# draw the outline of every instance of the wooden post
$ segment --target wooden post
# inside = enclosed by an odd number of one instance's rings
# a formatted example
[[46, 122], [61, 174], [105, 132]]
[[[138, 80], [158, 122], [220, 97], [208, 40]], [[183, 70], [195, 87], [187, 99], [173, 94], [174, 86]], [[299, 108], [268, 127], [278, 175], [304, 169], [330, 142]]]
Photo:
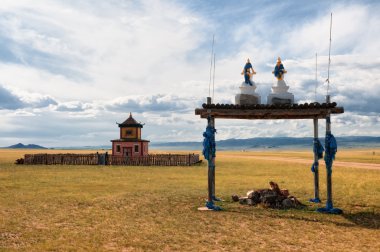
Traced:
[[[212, 150], [210, 147], [209, 154], [210, 159], [208, 162], [208, 202], [212, 204], [213, 204], [213, 198], [215, 191], [215, 179], [214, 181], [215, 175], [215, 159], [216, 158], [212, 157]], [[210, 116], [208, 119], [208, 127], [215, 128], [215, 118]], [[211, 97], [207, 97], [207, 103], [208, 105], [211, 104]]]
[[[215, 173], [215, 159], [216, 158], [212, 157], [212, 151], [210, 148], [209, 157], [211, 158], [208, 162], [208, 202], [213, 202], [213, 198], [215, 187], [214, 175]], [[211, 117], [210, 118], [208, 121], [208, 126], [212, 128], [214, 128], [214, 119], [215, 118]]]
[[207, 97], [207, 104], [210, 105], [211, 103], [211, 97]]
[[[206, 132], [209, 143], [208, 144], [212, 145], [207, 148], [209, 152], [208, 155], [208, 200], [206, 204], [206, 209], [211, 210], [217, 211], [222, 209], [218, 206], [214, 206], [214, 200], [220, 201], [215, 197], [215, 156], [216, 152], [215, 147], [215, 117], [210, 114], [207, 118], [208, 122]], [[211, 105], [211, 98], [207, 97], [207, 103]], [[208, 110], [209, 114], [212, 110]]]
[[[341, 209], [333, 207], [332, 194], [332, 163], [330, 168], [327, 163], [326, 161], [326, 172], [327, 192], [327, 196], [326, 207], [324, 208], [318, 208], [317, 210], [318, 212], [334, 214], [342, 214], [343, 212]], [[326, 120], [326, 127], [325, 148], [329, 148], [329, 142], [328, 137], [330, 137], [331, 133], [331, 116], [330, 118], [331, 111], [329, 110], [327, 111]], [[328, 94], [326, 97], [326, 103], [330, 104], [330, 97]], [[325, 154], [325, 159], [326, 157], [326, 152]]]
[[[212, 157], [212, 166], [213, 164], [212, 171], [212, 199], [214, 200], [216, 199], [215, 192], [215, 157]], [[212, 117], [212, 123], [214, 130], [215, 128], [215, 119], [216, 118]]]
[[[332, 206], [332, 182], [331, 173], [333, 172], [330, 172], [327, 170], [326, 174], [327, 178], [327, 199], [326, 206]], [[330, 111], [328, 111], [326, 118], [326, 131], [325, 146], [327, 143], [327, 136], [331, 134], [331, 120]], [[330, 103], [330, 95], [327, 95], [326, 98], [326, 102], [327, 104]], [[325, 168], [329, 169], [327, 167]], [[332, 167], [331, 168], [332, 170]]]
[[313, 120], [314, 130], [314, 143], [313, 141], [314, 147], [313, 149], [314, 155], [314, 199], [309, 200], [312, 202], [318, 203], [320, 202], [319, 193], [319, 167], [318, 154], [316, 150], [317, 150], [318, 146], [318, 118], [314, 118]]

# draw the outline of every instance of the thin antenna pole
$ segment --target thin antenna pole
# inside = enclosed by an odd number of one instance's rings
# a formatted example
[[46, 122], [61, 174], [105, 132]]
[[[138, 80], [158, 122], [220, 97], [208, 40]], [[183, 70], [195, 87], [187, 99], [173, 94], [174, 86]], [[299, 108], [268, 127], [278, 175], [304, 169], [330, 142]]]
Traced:
[[214, 47], [214, 34], [213, 36], [212, 49], [210, 62], [211, 60], [210, 68], [210, 72], [209, 87], [209, 98], [211, 95], [211, 86], [212, 70], [213, 61]]
[[214, 69], [213, 74], [213, 90], [212, 101], [214, 101], [214, 89], [215, 75], [215, 64], [216, 66], [215, 61], [215, 55], [216, 55], [214, 52], [214, 67], [213, 71]]
[[327, 81], [327, 95], [329, 95], [329, 84], [330, 82], [329, 77], [330, 69], [331, 57], [330, 59], [331, 53], [331, 42], [332, 26], [332, 14], [331, 12], [330, 27], [330, 35], [329, 48], [329, 52], [328, 67], [328, 77], [326, 81]]
[[315, 55], [315, 82], [316, 80], [315, 89], [315, 102], [317, 102], [317, 93], [318, 81], [318, 77], [317, 70], [318, 72], [317, 63], [317, 52]]

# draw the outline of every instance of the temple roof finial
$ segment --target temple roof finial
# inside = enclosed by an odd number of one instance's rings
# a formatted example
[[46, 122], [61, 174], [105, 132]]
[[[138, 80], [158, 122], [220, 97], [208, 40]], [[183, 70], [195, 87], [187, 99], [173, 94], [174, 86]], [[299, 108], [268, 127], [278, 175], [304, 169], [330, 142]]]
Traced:
[[118, 123], [119, 127], [137, 127], [142, 128], [143, 126], [144, 125], [138, 122], [132, 117], [132, 114], [131, 111], [129, 116], [123, 123], [119, 124]]

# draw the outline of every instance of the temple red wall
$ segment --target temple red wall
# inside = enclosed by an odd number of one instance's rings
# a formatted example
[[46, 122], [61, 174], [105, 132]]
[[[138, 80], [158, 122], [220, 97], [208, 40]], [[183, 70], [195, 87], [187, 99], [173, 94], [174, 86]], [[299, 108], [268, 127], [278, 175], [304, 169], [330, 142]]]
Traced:
[[148, 154], [148, 142], [139, 141], [133, 142], [114, 141], [116, 142], [112, 142], [112, 155], [119, 156], [132, 156], [130, 157], [147, 156]]

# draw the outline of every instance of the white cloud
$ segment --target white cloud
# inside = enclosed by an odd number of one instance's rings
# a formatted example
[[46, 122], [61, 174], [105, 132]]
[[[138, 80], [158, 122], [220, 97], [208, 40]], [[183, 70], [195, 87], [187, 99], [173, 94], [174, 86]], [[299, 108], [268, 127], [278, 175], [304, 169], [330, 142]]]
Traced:
[[[62, 95], [65, 99], [70, 98], [75, 99], [79, 98], [87, 100], [92, 99], [111, 98], [121, 94], [144, 94], [149, 90], [154, 90], [158, 85], [163, 92], [171, 91], [176, 85], [173, 81], [180, 82], [183, 74], [189, 66], [185, 58], [186, 53], [196, 48], [202, 39], [202, 32], [199, 26], [204, 25], [202, 19], [178, 6], [163, 2], [151, 1], [143, 1], [139, 4], [129, 6], [108, 4], [94, 5], [89, 2], [83, 2], [74, 4], [54, 1], [29, 5], [24, 2], [14, 3], [6, 2], [1, 9], [4, 15], [0, 25], [1, 29], [14, 44], [12, 52], [25, 66], [5, 64], [0, 68], [3, 74], [0, 80], [25, 89], [34, 89], [38, 92], [44, 92], [54, 96]], [[26, 72], [25, 78], [13, 78], [15, 73]]]
[[[153, 141], [180, 141], [201, 140], [206, 121], [194, 116], [194, 109], [202, 104], [208, 94], [211, 34], [216, 33], [216, 56], [215, 103], [232, 103], [242, 80], [240, 73], [247, 57], [251, 58], [257, 74], [254, 78], [264, 103], [274, 79], [271, 73], [277, 56], [282, 56], [285, 67], [288, 71], [286, 79], [298, 102], [309, 102], [314, 100], [315, 52], [319, 55], [317, 101], [323, 101], [326, 90], [328, 43], [330, 10], [324, 4], [319, 11], [308, 12], [308, 18], [303, 17], [303, 10], [290, 10], [300, 17], [289, 16], [284, 10], [290, 6], [286, 3], [258, 6], [264, 10], [248, 16], [251, 6], [237, 7], [227, 10], [217, 6], [211, 6], [213, 15], [209, 15], [199, 8], [189, 8], [182, 2], [142, 1], [93, 2], [89, 1], [55, 1], [33, 2], [25, 0], [13, 1], [3, 0], [0, 9], [0, 41], [3, 46], [0, 51], [0, 115], [3, 119], [0, 123], [0, 138], [3, 146], [28, 139], [29, 143], [46, 144], [52, 146], [80, 143], [93, 144], [108, 144], [109, 140], [117, 136], [116, 121], [123, 121], [131, 111], [137, 120], [145, 122], [144, 131], [145, 137]], [[331, 9], [334, 13], [331, 76], [331, 92], [334, 101], [346, 108], [346, 114], [333, 117], [333, 130], [338, 135], [378, 135], [380, 86], [378, 85], [380, 56], [378, 51], [380, 16], [372, 4], [332, 4]], [[310, 121], [290, 121], [284, 129], [282, 121], [247, 121], [217, 120], [218, 139], [272, 136], [312, 136]]]

